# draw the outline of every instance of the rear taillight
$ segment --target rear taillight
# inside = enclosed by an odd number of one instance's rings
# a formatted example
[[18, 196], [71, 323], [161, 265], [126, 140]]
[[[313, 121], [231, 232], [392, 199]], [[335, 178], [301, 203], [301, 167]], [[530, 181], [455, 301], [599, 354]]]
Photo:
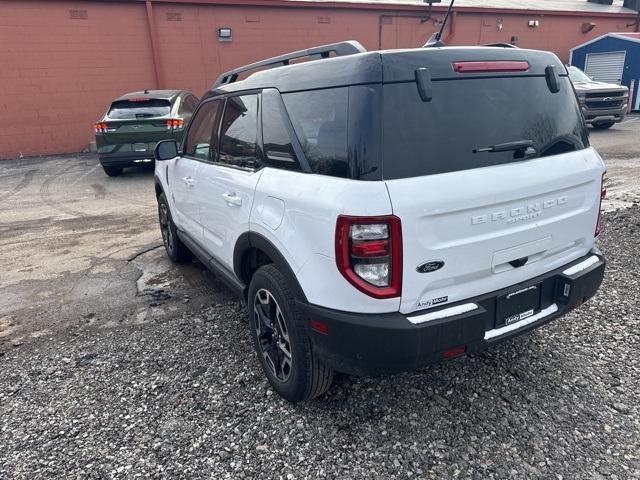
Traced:
[[602, 210], [602, 202], [606, 197], [607, 191], [605, 185], [605, 174], [602, 175], [600, 194], [599, 210], [597, 222], [594, 236], [598, 236], [602, 231], [604, 226]]
[[184, 126], [184, 120], [182, 119], [169, 119], [167, 120], [166, 121], [166, 125], [168, 130], [178, 130], [183, 128]]
[[375, 298], [391, 298], [400, 296], [401, 290], [402, 262], [402, 246], [401, 225], [400, 218], [393, 216], [367, 217], [339, 216], [337, 220], [335, 243], [337, 266], [342, 275], [353, 285], [364, 293]]
[[96, 133], [106, 133], [107, 129], [107, 124], [105, 123], [97, 123], [94, 125], [94, 129]]

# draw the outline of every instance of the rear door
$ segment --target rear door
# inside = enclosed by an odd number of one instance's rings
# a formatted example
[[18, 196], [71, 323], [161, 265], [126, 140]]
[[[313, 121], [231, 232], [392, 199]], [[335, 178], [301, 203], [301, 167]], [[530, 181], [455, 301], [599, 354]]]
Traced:
[[[403, 277], [401, 311], [405, 313], [447, 304], [517, 284], [552, 270], [586, 254], [592, 248], [599, 206], [600, 183], [604, 168], [600, 157], [589, 147], [582, 118], [568, 78], [560, 76], [560, 91], [552, 93], [544, 75], [518, 72], [467, 77], [452, 71], [447, 78], [431, 81], [432, 100], [423, 102], [415, 82], [403, 82], [384, 85], [383, 171], [395, 215], [401, 218], [403, 237]], [[490, 148], [518, 141], [512, 149]]]
[[167, 138], [170, 128], [167, 122], [171, 113], [171, 103], [169, 99], [141, 97], [124, 100], [120, 100], [113, 102], [108, 112], [105, 123], [107, 127], [104, 133], [104, 142], [113, 147], [109, 153], [117, 153], [132, 152], [136, 154], [143, 154], [147, 151], [152, 159], [156, 142]]
[[198, 175], [198, 184], [196, 188], [203, 230], [204, 246], [214, 258], [229, 270], [233, 272], [233, 253], [238, 237], [249, 230], [249, 220], [256, 186], [261, 174], [261, 155], [259, 149], [258, 121], [259, 117], [259, 94], [238, 95], [227, 98], [218, 135], [214, 135], [214, 144], [218, 144], [218, 152], [211, 162], [203, 163]]

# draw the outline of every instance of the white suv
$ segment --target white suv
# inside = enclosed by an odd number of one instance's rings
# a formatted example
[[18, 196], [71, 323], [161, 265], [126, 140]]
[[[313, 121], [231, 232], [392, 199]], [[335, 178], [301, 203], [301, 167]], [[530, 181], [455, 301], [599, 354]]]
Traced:
[[[603, 279], [605, 261], [593, 245], [601, 227], [600, 209], [605, 165], [589, 144], [583, 118], [565, 67], [556, 56], [546, 52], [497, 48], [432, 48], [367, 52], [355, 41], [291, 53], [224, 73], [201, 102], [187, 128], [180, 151], [173, 140], [157, 144], [155, 178], [161, 229], [167, 253], [173, 261], [185, 260], [194, 254], [249, 303], [250, 327], [258, 357], [273, 388], [288, 401], [307, 400], [328, 389], [334, 371], [360, 375], [399, 372], [479, 350], [533, 329], [569, 311], [594, 295]], [[311, 60], [288, 65], [291, 60], [307, 56]], [[239, 75], [258, 70], [239, 82]]]

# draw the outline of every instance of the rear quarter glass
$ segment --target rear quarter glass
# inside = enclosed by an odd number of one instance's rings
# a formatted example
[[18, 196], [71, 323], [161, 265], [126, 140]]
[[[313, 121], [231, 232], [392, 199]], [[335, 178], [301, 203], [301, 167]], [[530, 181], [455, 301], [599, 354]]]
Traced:
[[433, 81], [433, 100], [422, 102], [415, 82], [385, 84], [383, 88], [383, 175], [386, 180], [444, 173], [510, 163], [521, 160], [512, 151], [500, 152], [474, 152], [474, 150], [492, 145], [531, 139], [538, 156], [549, 156], [587, 148], [588, 144], [586, 129], [568, 77], [560, 77], [560, 91], [554, 94], [550, 91], [543, 76], [512, 77], [477, 78]]

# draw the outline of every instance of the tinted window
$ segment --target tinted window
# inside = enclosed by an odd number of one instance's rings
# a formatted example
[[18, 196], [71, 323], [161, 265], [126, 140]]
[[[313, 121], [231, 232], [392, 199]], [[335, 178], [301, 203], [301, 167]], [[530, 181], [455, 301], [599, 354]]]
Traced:
[[142, 99], [124, 100], [113, 102], [107, 115], [111, 119], [124, 119], [151, 118], [169, 115], [171, 108], [171, 104], [169, 100], [163, 99], [154, 99], [140, 98]]
[[299, 167], [288, 130], [285, 124], [286, 120], [279, 94], [276, 90], [264, 90], [262, 93], [262, 115], [263, 143], [266, 160], [266, 164], [278, 168], [299, 169]]
[[213, 101], [205, 104], [198, 110], [189, 127], [188, 135], [185, 141], [184, 153], [182, 154], [204, 160], [213, 161], [216, 148], [215, 140], [212, 142], [214, 128], [217, 124], [216, 120], [222, 105], [222, 101]]
[[348, 127], [348, 88], [338, 88], [285, 94], [282, 97], [298, 138], [311, 168], [314, 173], [343, 177], [349, 177], [348, 160]]
[[509, 142], [531, 141], [534, 151], [526, 157], [549, 156], [585, 148], [588, 143], [582, 117], [567, 76], [560, 78], [561, 90], [555, 94], [551, 94], [544, 77], [521, 77], [440, 81], [433, 81], [433, 99], [429, 102], [422, 102], [415, 83], [388, 84], [384, 86], [383, 165], [383, 177], [391, 179], [449, 172], [509, 163], [522, 160], [522, 151], [484, 152], [473, 153], [475, 150]]
[[192, 114], [195, 110], [197, 106], [197, 102], [193, 96], [189, 95], [183, 99], [180, 108], [181, 113], [186, 114]]
[[219, 162], [246, 168], [254, 168], [258, 162], [257, 147], [257, 121], [258, 99], [257, 95], [246, 95], [242, 96], [232, 97], [227, 98], [220, 135], [220, 151]]

